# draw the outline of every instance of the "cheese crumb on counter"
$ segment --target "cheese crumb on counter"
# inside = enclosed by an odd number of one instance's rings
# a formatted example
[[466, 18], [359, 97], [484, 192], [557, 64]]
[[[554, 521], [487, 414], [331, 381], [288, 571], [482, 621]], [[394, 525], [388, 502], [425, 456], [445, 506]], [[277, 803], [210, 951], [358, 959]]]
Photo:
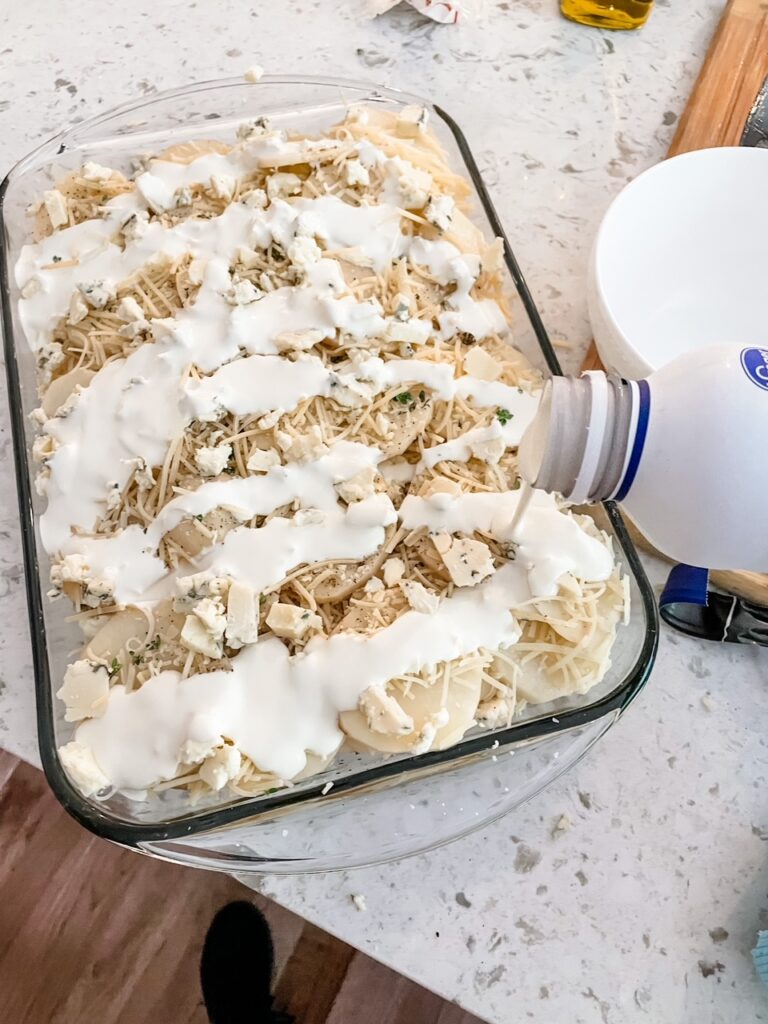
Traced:
[[256, 83], [260, 81], [264, 74], [264, 69], [260, 65], [254, 64], [245, 71], [244, 76], [244, 80], [249, 83]]

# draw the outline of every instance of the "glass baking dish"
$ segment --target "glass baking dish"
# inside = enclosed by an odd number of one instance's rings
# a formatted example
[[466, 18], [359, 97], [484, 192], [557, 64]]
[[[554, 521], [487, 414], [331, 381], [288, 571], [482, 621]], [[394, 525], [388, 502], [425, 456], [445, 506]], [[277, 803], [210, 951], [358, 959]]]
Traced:
[[[393, 111], [414, 102], [429, 107], [432, 124], [456, 170], [470, 178], [475, 190], [473, 220], [492, 236], [505, 236], [463, 132], [444, 111], [418, 97], [357, 82], [296, 76], [266, 76], [255, 85], [236, 78], [204, 83], [129, 104], [69, 128], [19, 162], [0, 185], [0, 210], [3, 226], [0, 267], [4, 339], [35, 672], [40, 752], [47, 779], [60, 801], [79, 822], [100, 836], [159, 856], [226, 870], [284, 871], [329, 869], [385, 860], [434, 846], [491, 820], [531, 796], [573, 764], [610, 727], [643, 686], [655, 657], [658, 618], [650, 586], [615, 506], [605, 507], [619, 561], [630, 580], [631, 615], [619, 632], [607, 678], [587, 695], [529, 708], [508, 729], [474, 730], [454, 748], [417, 756], [344, 754], [323, 772], [283, 790], [246, 799], [214, 795], [193, 805], [186, 796], [172, 790], [141, 804], [116, 795], [100, 801], [84, 798], [69, 782], [58, 759], [57, 747], [71, 738], [72, 726], [63, 721], [63, 706], [54, 698], [71, 652], [83, 643], [77, 625], [65, 622], [69, 609], [45, 598], [49, 567], [37, 530], [42, 501], [35, 494], [30, 456], [34, 430], [28, 414], [37, 404], [34, 360], [19, 324], [13, 266], [30, 230], [26, 209], [53, 180], [89, 159], [128, 171], [132, 157], [183, 141], [231, 135], [241, 120], [267, 114], [275, 127], [318, 133], [341, 119], [350, 103], [366, 103]], [[511, 249], [505, 239], [515, 343], [545, 372], [560, 373], [559, 363]]]

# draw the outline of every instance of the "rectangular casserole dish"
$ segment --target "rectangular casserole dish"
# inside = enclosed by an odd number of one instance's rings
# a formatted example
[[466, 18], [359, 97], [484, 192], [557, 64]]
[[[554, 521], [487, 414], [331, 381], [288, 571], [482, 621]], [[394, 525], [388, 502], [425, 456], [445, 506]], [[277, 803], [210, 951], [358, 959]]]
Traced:
[[[318, 133], [341, 119], [350, 103], [365, 103], [393, 111], [415, 102], [430, 108], [434, 129], [457, 171], [469, 178], [475, 190], [473, 220], [492, 236], [505, 236], [463, 133], [445, 112], [415, 96], [354, 82], [270, 75], [255, 85], [235, 79], [204, 83], [129, 104], [66, 130], [17, 164], [0, 186], [2, 229], [0, 268], [4, 339], [34, 661], [40, 752], [47, 779], [60, 801], [77, 820], [100, 836], [137, 848], [268, 819], [285, 818], [324, 799], [332, 782], [332, 800], [353, 803], [356, 795], [495, 757], [489, 751], [530, 744], [604, 720], [606, 728], [639, 692], [651, 669], [657, 641], [657, 617], [652, 592], [616, 507], [605, 506], [619, 563], [630, 579], [631, 611], [629, 623], [619, 629], [607, 678], [585, 696], [564, 698], [552, 704], [530, 707], [506, 729], [474, 731], [453, 748], [416, 757], [344, 754], [327, 770], [280, 792], [238, 799], [217, 794], [192, 806], [185, 795], [170, 791], [147, 803], [134, 803], [119, 795], [101, 801], [85, 799], [69, 782], [58, 759], [57, 747], [71, 738], [72, 726], [63, 721], [63, 708], [54, 697], [70, 653], [81, 641], [76, 625], [65, 622], [69, 609], [46, 599], [48, 564], [37, 532], [42, 500], [35, 494], [30, 454], [35, 429], [28, 416], [37, 403], [34, 360], [18, 320], [13, 267], [30, 229], [26, 209], [54, 179], [90, 159], [124, 169], [135, 154], [231, 130], [243, 119], [266, 114], [276, 127]], [[506, 238], [505, 259], [514, 318], [513, 343], [546, 373], [560, 373], [559, 363]]]

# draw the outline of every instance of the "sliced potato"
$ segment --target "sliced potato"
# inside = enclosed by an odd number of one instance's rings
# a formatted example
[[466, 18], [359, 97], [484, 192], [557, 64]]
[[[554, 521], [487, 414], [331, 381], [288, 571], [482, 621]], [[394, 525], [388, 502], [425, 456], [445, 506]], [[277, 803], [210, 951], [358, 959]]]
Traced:
[[137, 640], [137, 647], [144, 645], [149, 637], [151, 618], [138, 607], [128, 607], [112, 615], [101, 629], [97, 632], [84, 649], [83, 656], [88, 659], [108, 662], [118, 657], [130, 640]]
[[[340, 726], [356, 747], [388, 753], [406, 753], [418, 742], [419, 736], [431, 717], [440, 713], [443, 686], [438, 683], [429, 687], [413, 685], [407, 697], [403, 692], [403, 684], [396, 681], [388, 685], [388, 692], [414, 721], [414, 732], [405, 736], [387, 735], [375, 732], [370, 728], [364, 715], [358, 710], [342, 712], [340, 716]], [[445, 706], [449, 716], [447, 723], [438, 729], [429, 749], [438, 750], [445, 749], [458, 741], [473, 724], [481, 693], [482, 669], [478, 666], [455, 675], [449, 683]]]
[[382, 453], [384, 459], [403, 454], [425, 429], [431, 420], [434, 409], [434, 402], [429, 396], [424, 403], [417, 402], [411, 406], [393, 402], [389, 403], [386, 413], [394, 428], [392, 435], [376, 443]]
[[169, 162], [181, 164], [188, 164], [199, 157], [212, 154], [220, 154], [225, 155], [231, 151], [231, 147], [223, 142], [215, 140], [196, 140], [172, 145], [164, 150], [158, 155], [158, 159]]
[[46, 391], [41, 404], [46, 416], [53, 417], [74, 391], [77, 386], [84, 388], [88, 386], [95, 374], [90, 370], [82, 367], [70, 371], [52, 381]]

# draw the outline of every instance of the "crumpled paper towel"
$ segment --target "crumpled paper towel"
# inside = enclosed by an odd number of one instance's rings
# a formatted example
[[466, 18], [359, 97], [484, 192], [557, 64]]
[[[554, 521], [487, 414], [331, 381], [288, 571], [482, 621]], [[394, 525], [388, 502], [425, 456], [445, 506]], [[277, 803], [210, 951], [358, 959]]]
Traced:
[[[461, 0], [406, 0], [411, 6], [424, 15], [439, 23], [446, 24], [455, 24], [459, 18], [462, 6]], [[398, 5], [402, 0], [368, 0], [368, 9], [371, 16], [376, 16], [385, 12]]]

